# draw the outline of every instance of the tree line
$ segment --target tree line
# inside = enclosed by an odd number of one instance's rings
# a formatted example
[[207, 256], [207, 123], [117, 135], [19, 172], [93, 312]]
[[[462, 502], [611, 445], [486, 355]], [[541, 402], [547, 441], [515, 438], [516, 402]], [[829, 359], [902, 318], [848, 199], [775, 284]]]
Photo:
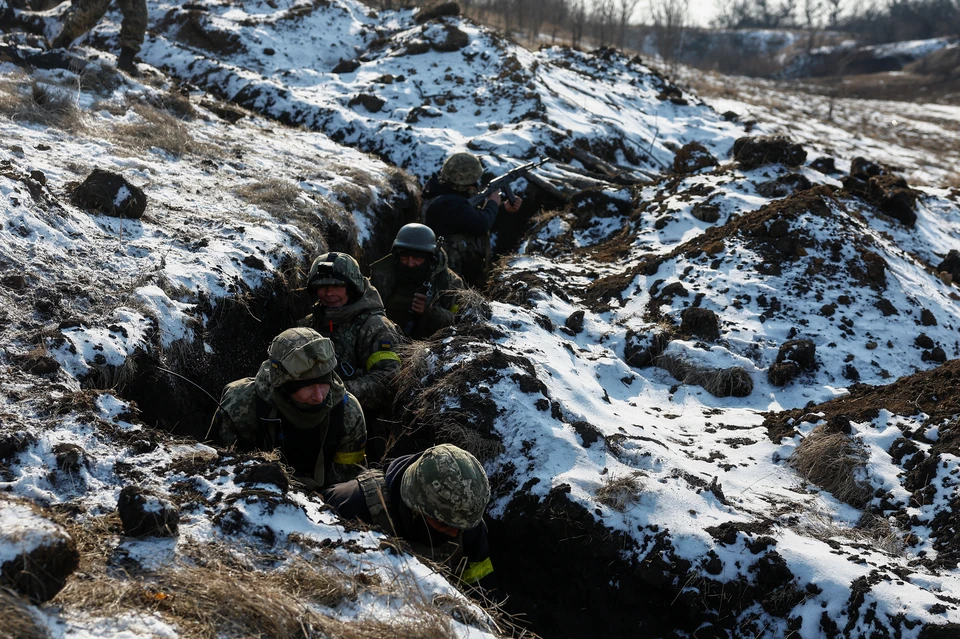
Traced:
[[759, 28], [790, 28], [812, 30], [827, 29], [856, 36], [859, 41], [869, 44], [950, 36], [960, 36], [960, 0], [882, 0], [876, 3], [862, 3], [851, 6], [841, 0], [721, 0], [719, 13], [713, 26], [734, 29]]
[[[567, 44], [577, 47], [613, 47], [641, 50], [644, 37], [653, 36], [650, 41], [665, 60], [672, 61], [683, 45], [685, 31], [691, 27], [691, 0], [586, 0], [459, 0], [463, 13], [533, 45], [546, 44]], [[852, 3], [846, 0], [719, 0], [719, 10], [711, 26], [722, 29], [794, 29], [808, 32], [810, 47], [816, 40], [817, 34], [826, 31], [846, 33], [867, 44], [960, 35], [960, 0], [880, 0], [874, 3]], [[385, 9], [411, 5], [410, 0], [370, 0]], [[438, 0], [412, 0], [415, 5], [435, 4]]]

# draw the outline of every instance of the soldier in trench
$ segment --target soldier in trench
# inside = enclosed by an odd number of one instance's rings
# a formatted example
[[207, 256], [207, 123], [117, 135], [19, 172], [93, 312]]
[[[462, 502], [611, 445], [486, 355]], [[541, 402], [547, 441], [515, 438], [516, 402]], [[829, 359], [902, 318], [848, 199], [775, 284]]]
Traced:
[[374, 470], [364, 472], [354, 480], [331, 486], [322, 493], [323, 500], [345, 518], [358, 519], [370, 525], [377, 525], [386, 533], [404, 540], [413, 552], [445, 566], [466, 585], [475, 588], [488, 599], [496, 601], [498, 595], [495, 575], [489, 552], [487, 533], [483, 517], [490, 495], [489, 481], [482, 465], [471, 453], [450, 444], [441, 444], [418, 453], [397, 458], [388, 465], [385, 472]]
[[457, 292], [465, 287], [461, 278], [448, 268], [448, 259], [444, 250], [439, 246], [434, 232], [427, 226], [420, 224], [408, 224], [400, 229], [393, 243], [391, 253], [371, 265], [370, 281], [382, 295], [387, 317], [400, 327], [405, 335], [414, 339], [426, 339], [441, 329], [454, 324], [457, 307]]
[[389, 438], [389, 429], [386, 423], [380, 418], [392, 404], [394, 393], [391, 379], [401, 362], [394, 349], [401, 340], [400, 330], [387, 316], [378, 291], [361, 273], [356, 260], [346, 253], [331, 252], [319, 256], [314, 261], [308, 274], [306, 289], [315, 301], [310, 314], [300, 320], [298, 326], [311, 328], [332, 341], [338, 361], [337, 372], [349, 392], [357, 398], [363, 409], [370, 432], [370, 452], [372, 460], [378, 461], [385, 452], [386, 442]]
[[501, 197], [499, 191], [492, 192], [480, 208], [471, 207], [468, 197], [478, 193], [483, 170], [479, 159], [468, 153], [455, 153], [444, 162], [438, 175], [430, 178], [424, 188], [421, 217], [437, 236], [445, 238], [445, 246], [449, 259], [449, 267], [461, 276], [467, 284], [478, 286], [483, 283], [490, 264], [491, 254], [490, 232], [501, 208], [510, 213], [517, 213], [522, 203], [522, 198], [501, 204]]
[[286, 463], [294, 469], [295, 477], [309, 489], [319, 490], [329, 485], [354, 478], [364, 470], [366, 429], [363, 412], [357, 399], [349, 393], [336, 373], [337, 360], [332, 342], [311, 329], [296, 328], [286, 330], [273, 339], [268, 349], [268, 359], [261, 364], [256, 376], [236, 380], [225, 387], [212, 426], [221, 445], [242, 450], [279, 450]]

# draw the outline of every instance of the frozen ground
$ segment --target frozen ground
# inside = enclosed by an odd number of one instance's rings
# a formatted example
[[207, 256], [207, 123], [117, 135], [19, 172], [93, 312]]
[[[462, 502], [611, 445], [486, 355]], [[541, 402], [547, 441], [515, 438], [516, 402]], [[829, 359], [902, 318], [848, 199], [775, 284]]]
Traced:
[[[833, 637], [923, 637], [924, 627], [960, 623], [958, 574], [953, 549], [943, 540], [956, 499], [952, 399], [918, 397], [913, 412], [883, 405], [849, 415], [849, 439], [867, 461], [855, 472], [867, 498], [854, 506], [800, 476], [787, 459], [834, 415], [821, 401], [858, 396], [865, 388], [937, 370], [922, 335], [952, 358], [958, 355], [956, 290], [931, 269], [958, 242], [957, 192], [927, 186], [917, 206], [918, 222], [909, 229], [838, 187], [838, 179], [811, 169], [768, 165], [745, 172], [729, 160], [729, 149], [745, 128], [718, 115], [727, 109], [758, 120], [754, 132], [788, 132], [815, 156], [831, 153], [843, 171], [855, 155], [902, 167], [911, 184], [943, 185], [958, 168], [948, 153], [931, 159], [925, 148], [955, 146], [957, 111], [836, 101], [833, 126], [822, 122], [829, 103], [797, 100], [763, 84], [705, 105], [637, 62], [609, 52], [594, 55], [553, 48], [531, 54], [457, 17], [417, 24], [411, 11], [379, 12], [342, 0], [328, 3], [150, 3], [154, 23], [143, 58], [155, 68], [143, 82], [88, 80], [114, 77], [85, 43], [76, 51], [93, 65], [84, 75], [60, 70], [23, 75], [6, 65], [0, 154], [2, 406], [0, 487], [36, 503], [77, 538], [84, 564], [53, 603], [30, 607], [42, 629], [61, 637], [191, 636], [190, 617], [171, 600], [191, 569], [209, 567], [209, 556], [264, 584], [296, 572], [305, 557], [316, 573], [337, 572], [349, 586], [332, 598], [304, 597], [302, 587], [278, 586], [295, 612], [316, 622], [304, 635], [409, 636], [409, 623], [434, 624], [442, 637], [510, 634], [430, 568], [382, 547], [382, 536], [345, 527], [313, 496], [240, 479], [247, 469], [265, 462], [150, 430], [129, 400], [135, 386], [162, 384], [131, 364], [151, 358], [207, 386], [254, 372], [231, 366], [225, 341], [262, 343], [284, 318], [257, 314], [263, 295], [283, 310], [308, 258], [328, 245], [376, 252], [396, 228], [412, 182], [429, 176], [449, 151], [474, 149], [495, 172], [539, 155], [552, 157], [540, 175], [571, 193], [585, 176], [603, 185], [605, 165], [643, 184], [612, 187], [541, 218], [497, 274], [489, 319], [440, 336], [429, 348], [424, 384], [460, 374], [436, 415], [468, 418], [489, 427], [499, 454], [485, 457], [496, 491], [490, 512], [495, 564], [514, 606], [548, 636], [604, 631], [611, 636]], [[176, 539], [136, 540], [121, 536], [114, 512], [120, 488], [132, 482], [158, 491], [181, 507], [181, 532]], [[79, 210], [67, 188], [95, 168], [117, 170], [148, 193], [148, 209], [141, 220], [122, 220]], [[718, 397], [674, 367], [640, 365], [631, 355], [657, 333], [669, 334], [666, 358], [701, 370], [740, 369], [753, 387], [744, 397]], [[766, 378], [784, 340], [795, 338], [816, 344], [816, 366], [782, 388]], [[699, 140], [722, 164], [688, 176], [662, 177], [677, 147]], [[718, 335], [706, 338], [683, 329], [681, 314], [693, 306], [716, 312]], [[763, 185], [796, 172], [819, 188], [762, 196]], [[229, 124], [215, 115], [211, 94], [259, 112]], [[111, 44], [117, 29], [115, 12], [86, 43]], [[894, 116], [914, 133], [897, 143], [887, 125]], [[80, 463], [64, 467], [61, 444], [80, 447]], [[715, 224], [692, 216], [706, 202], [719, 207]], [[31, 81], [66, 100], [38, 103]], [[263, 630], [255, 624], [226, 634], [247, 637]], [[50, 117], [49, 104], [74, 105]], [[550, 515], [560, 502], [570, 519]], [[92, 596], [101, 584], [114, 599]]]

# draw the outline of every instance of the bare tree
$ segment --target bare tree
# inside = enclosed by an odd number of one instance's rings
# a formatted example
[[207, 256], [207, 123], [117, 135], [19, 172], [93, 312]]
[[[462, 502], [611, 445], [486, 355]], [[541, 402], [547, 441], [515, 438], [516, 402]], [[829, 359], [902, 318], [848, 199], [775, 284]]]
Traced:
[[587, 15], [586, 0], [574, 0], [569, 14], [569, 18], [572, 46], [576, 48], [580, 47], [587, 22]]
[[825, 6], [823, 0], [804, 0], [803, 10], [805, 27], [808, 33], [808, 38], [806, 50], [808, 54], [812, 51], [816, 44], [816, 37], [821, 24], [821, 19]]
[[617, 15], [616, 0], [594, 0], [593, 5], [593, 9], [590, 15], [590, 23], [592, 27], [592, 34], [598, 45], [602, 47], [613, 44], [617, 21]]
[[656, 38], [657, 48], [661, 56], [670, 68], [676, 59], [682, 42], [683, 32], [688, 23], [689, 15], [689, 0], [651, 0], [651, 12]]
[[559, 29], [568, 21], [571, 9], [568, 0], [551, 0], [548, 4], [548, 11], [547, 15], [550, 16], [551, 32], [551, 44], [555, 44]]
[[625, 48], [626, 32], [636, 8], [640, 0], [619, 0], [617, 5], [618, 29], [617, 44], [620, 49]]
[[841, 7], [843, 0], [826, 0], [828, 5], [827, 12], [827, 24], [829, 28], [835, 28], [839, 25], [842, 8]]

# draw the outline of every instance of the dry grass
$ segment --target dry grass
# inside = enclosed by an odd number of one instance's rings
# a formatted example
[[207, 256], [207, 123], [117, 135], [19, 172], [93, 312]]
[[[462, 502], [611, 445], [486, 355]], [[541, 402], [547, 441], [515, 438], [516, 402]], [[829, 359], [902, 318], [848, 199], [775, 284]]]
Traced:
[[313, 606], [338, 607], [365, 590], [374, 595], [396, 595], [396, 583], [381, 585], [379, 580], [349, 575], [321, 556], [310, 559], [291, 558], [283, 568], [258, 570], [235, 559], [224, 546], [188, 547], [188, 556], [160, 570], [140, 573], [113, 570], [109, 565], [116, 529], [113, 515], [92, 522], [84, 531], [74, 527], [81, 552], [81, 570], [88, 578], [70, 580], [54, 601], [56, 605], [102, 617], [115, 617], [126, 614], [157, 614], [168, 623], [175, 624], [184, 636], [206, 639], [259, 637], [286, 638], [340, 637], [347, 639], [379, 639], [385, 637], [418, 637], [424, 639], [439, 639], [453, 636], [449, 618], [430, 602], [420, 602], [421, 594], [413, 587], [406, 593], [408, 606], [403, 616], [390, 621], [341, 621], [318, 612]]
[[[474, 374], [470, 363], [458, 366], [438, 376], [432, 376], [436, 359], [433, 353], [450, 349], [437, 341], [414, 341], [397, 352], [404, 364], [393, 379], [398, 401], [405, 404], [406, 415], [404, 422], [410, 424], [404, 434], [416, 438], [421, 429], [433, 435], [429, 438], [436, 443], [450, 443], [470, 452], [482, 461], [494, 458], [505, 450], [500, 440], [482, 434], [475, 423], [477, 418], [471, 411], [459, 409], [450, 405], [450, 400], [461, 396], [466, 388], [472, 385], [471, 378]], [[391, 441], [388, 445], [388, 451], [395, 442]]]
[[836, 499], [861, 509], [872, 498], [872, 492], [869, 486], [859, 479], [866, 468], [867, 454], [861, 443], [842, 433], [830, 430], [825, 424], [815, 428], [799, 445], [788, 461], [789, 465], [811, 483], [833, 494]]
[[654, 358], [653, 365], [667, 371], [675, 378], [685, 384], [696, 385], [700, 386], [712, 395], [719, 397], [742, 397], [750, 394], [753, 387], [752, 380], [746, 370], [740, 367], [733, 367], [722, 369], [716, 369], [698, 366], [694, 361], [680, 355], [664, 354]]
[[208, 151], [206, 146], [195, 141], [190, 134], [187, 127], [177, 118], [164, 111], [145, 104], [136, 104], [133, 109], [139, 117], [139, 122], [121, 125], [115, 128], [112, 136], [117, 143], [131, 150], [139, 152], [146, 151], [152, 148], [158, 148], [176, 157], [191, 153], [202, 153]]
[[459, 308], [458, 313], [458, 322], [466, 322], [471, 323], [488, 321], [492, 316], [492, 308], [489, 301], [482, 293], [475, 289], [469, 287], [458, 291], [456, 302]]
[[638, 504], [644, 487], [640, 478], [642, 474], [636, 471], [623, 476], [608, 476], [596, 493], [597, 501], [619, 512], [624, 512], [628, 507]]
[[116, 70], [101, 64], [88, 64], [78, 73], [79, 83], [79, 88], [84, 91], [102, 94], [108, 94], [112, 92], [121, 85], [121, 79]]
[[273, 215], [284, 216], [292, 212], [304, 212], [315, 208], [308, 203], [302, 189], [296, 184], [287, 180], [275, 178], [266, 178], [266, 179], [245, 185], [236, 190], [236, 194], [251, 204], [256, 205]]
[[810, 512], [805, 515], [799, 527], [806, 534], [824, 541], [835, 538], [845, 539], [857, 543], [868, 544], [875, 549], [895, 555], [902, 556], [904, 552], [904, 544], [897, 532], [886, 519], [865, 513], [855, 527], [839, 525], [827, 516], [817, 512]]
[[69, 90], [65, 88], [43, 83], [33, 80], [27, 86], [24, 79], [16, 80], [0, 83], [0, 113], [16, 121], [24, 121], [42, 124], [67, 131], [75, 132], [83, 129], [82, 113], [76, 104], [73, 96]]
[[0, 639], [48, 639], [51, 635], [40, 625], [32, 612], [31, 607], [12, 591], [0, 587]]

